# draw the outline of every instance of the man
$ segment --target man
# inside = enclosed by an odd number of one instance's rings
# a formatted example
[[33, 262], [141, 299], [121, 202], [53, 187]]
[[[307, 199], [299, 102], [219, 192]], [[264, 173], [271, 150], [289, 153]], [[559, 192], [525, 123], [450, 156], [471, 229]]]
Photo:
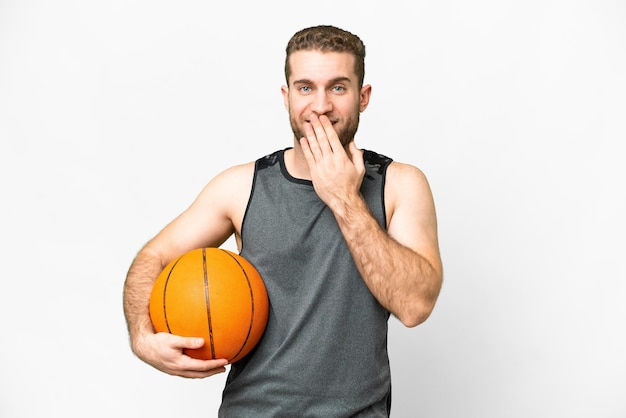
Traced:
[[359, 37], [333, 26], [317, 26], [298, 31], [287, 44], [285, 67], [286, 85], [281, 88], [294, 136], [293, 146], [258, 159], [223, 171], [208, 183], [191, 206], [168, 225], [140, 251], [131, 266], [125, 283], [124, 306], [133, 350], [139, 358], [163, 372], [184, 377], [201, 378], [225, 371], [226, 360], [197, 360], [183, 354], [183, 349], [203, 346], [202, 339], [153, 332], [148, 313], [149, 294], [156, 276], [168, 262], [185, 252], [198, 247], [218, 247], [234, 233], [241, 254], [257, 267], [267, 286], [271, 308], [265, 335], [251, 354], [232, 365], [223, 394], [220, 416], [230, 417], [319, 416], [389, 416], [391, 383], [387, 349], [387, 325], [391, 313], [409, 328], [424, 322], [435, 307], [442, 281], [442, 265], [439, 254], [435, 208], [428, 183], [421, 170], [372, 152], [358, 149], [354, 142], [360, 115], [368, 106], [372, 87], [363, 84], [365, 48]]

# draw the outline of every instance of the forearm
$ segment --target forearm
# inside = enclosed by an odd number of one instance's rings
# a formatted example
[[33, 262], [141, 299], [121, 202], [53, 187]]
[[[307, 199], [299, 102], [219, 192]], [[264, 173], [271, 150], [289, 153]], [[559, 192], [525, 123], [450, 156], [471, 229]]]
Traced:
[[149, 302], [154, 282], [164, 266], [157, 252], [151, 251], [149, 247], [145, 247], [139, 253], [131, 265], [125, 281], [123, 300], [124, 311], [128, 327], [132, 351], [143, 361], [159, 370], [168, 374], [190, 378], [202, 378], [226, 371], [225, 366], [228, 361], [224, 359], [208, 360], [195, 359], [185, 355], [185, 349], [198, 349], [204, 345], [204, 340], [200, 338], [179, 336], [168, 333], [155, 333], [150, 317], [149, 308]]
[[146, 333], [152, 333], [153, 329], [149, 313], [149, 301], [154, 281], [162, 269], [161, 259], [147, 248], [143, 248], [138, 254], [129, 269], [125, 282], [123, 300], [124, 312], [133, 349], [135, 351], [138, 338]]
[[441, 285], [441, 274], [423, 256], [393, 239], [380, 227], [362, 198], [358, 196], [336, 207], [334, 213], [345, 240], [363, 280], [380, 303], [407, 326], [415, 326], [427, 319], [431, 312], [437, 299]]

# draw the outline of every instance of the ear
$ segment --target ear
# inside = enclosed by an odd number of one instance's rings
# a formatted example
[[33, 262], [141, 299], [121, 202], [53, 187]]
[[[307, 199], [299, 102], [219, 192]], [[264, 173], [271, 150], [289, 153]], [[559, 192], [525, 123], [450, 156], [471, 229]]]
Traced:
[[371, 95], [372, 88], [371, 85], [367, 84], [368, 85], [364, 85], [361, 89], [360, 96], [360, 112], [363, 112], [367, 107], [369, 103]]
[[289, 90], [287, 86], [283, 85], [282, 87], [281, 85], [281, 92], [283, 96], [284, 106], [286, 110], [289, 110], [289, 100], [288, 98], [289, 94]]

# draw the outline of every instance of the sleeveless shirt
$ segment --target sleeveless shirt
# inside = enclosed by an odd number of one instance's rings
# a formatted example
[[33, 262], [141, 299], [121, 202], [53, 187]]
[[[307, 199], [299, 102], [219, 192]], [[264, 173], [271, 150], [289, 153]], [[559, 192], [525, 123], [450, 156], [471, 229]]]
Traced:
[[[293, 178], [286, 170], [283, 149], [256, 160], [252, 190], [242, 225], [242, 255], [256, 267], [265, 283], [270, 301], [269, 318], [263, 337], [250, 354], [232, 365], [223, 392], [219, 416], [231, 418], [260, 417], [388, 417], [391, 398], [391, 381], [387, 345], [389, 312], [378, 303], [365, 284], [356, 267], [333, 214], [317, 195], [311, 181]], [[386, 228], [384, 189], [386, 170], [392, 159], [365, 149], [364, 156], [366, 171], [361, 188], [361, 193], [381, 227]]]

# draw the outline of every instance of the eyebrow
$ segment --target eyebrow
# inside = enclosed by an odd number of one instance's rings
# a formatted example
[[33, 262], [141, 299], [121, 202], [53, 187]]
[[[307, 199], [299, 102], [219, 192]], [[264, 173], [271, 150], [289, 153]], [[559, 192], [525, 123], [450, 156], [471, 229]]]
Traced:
[[[350, 83], [351, 81], [349, 77], [344, 76], [340, 76], [330, 80], [327, 84], [328, 85], [333, 85], [342, 82], [346, 82]], [[294, 80], [292, 84], [294, 85], [301, 84], [314, 84], [312, 80], [308, 79], [300, 79], [298, 80]]]

